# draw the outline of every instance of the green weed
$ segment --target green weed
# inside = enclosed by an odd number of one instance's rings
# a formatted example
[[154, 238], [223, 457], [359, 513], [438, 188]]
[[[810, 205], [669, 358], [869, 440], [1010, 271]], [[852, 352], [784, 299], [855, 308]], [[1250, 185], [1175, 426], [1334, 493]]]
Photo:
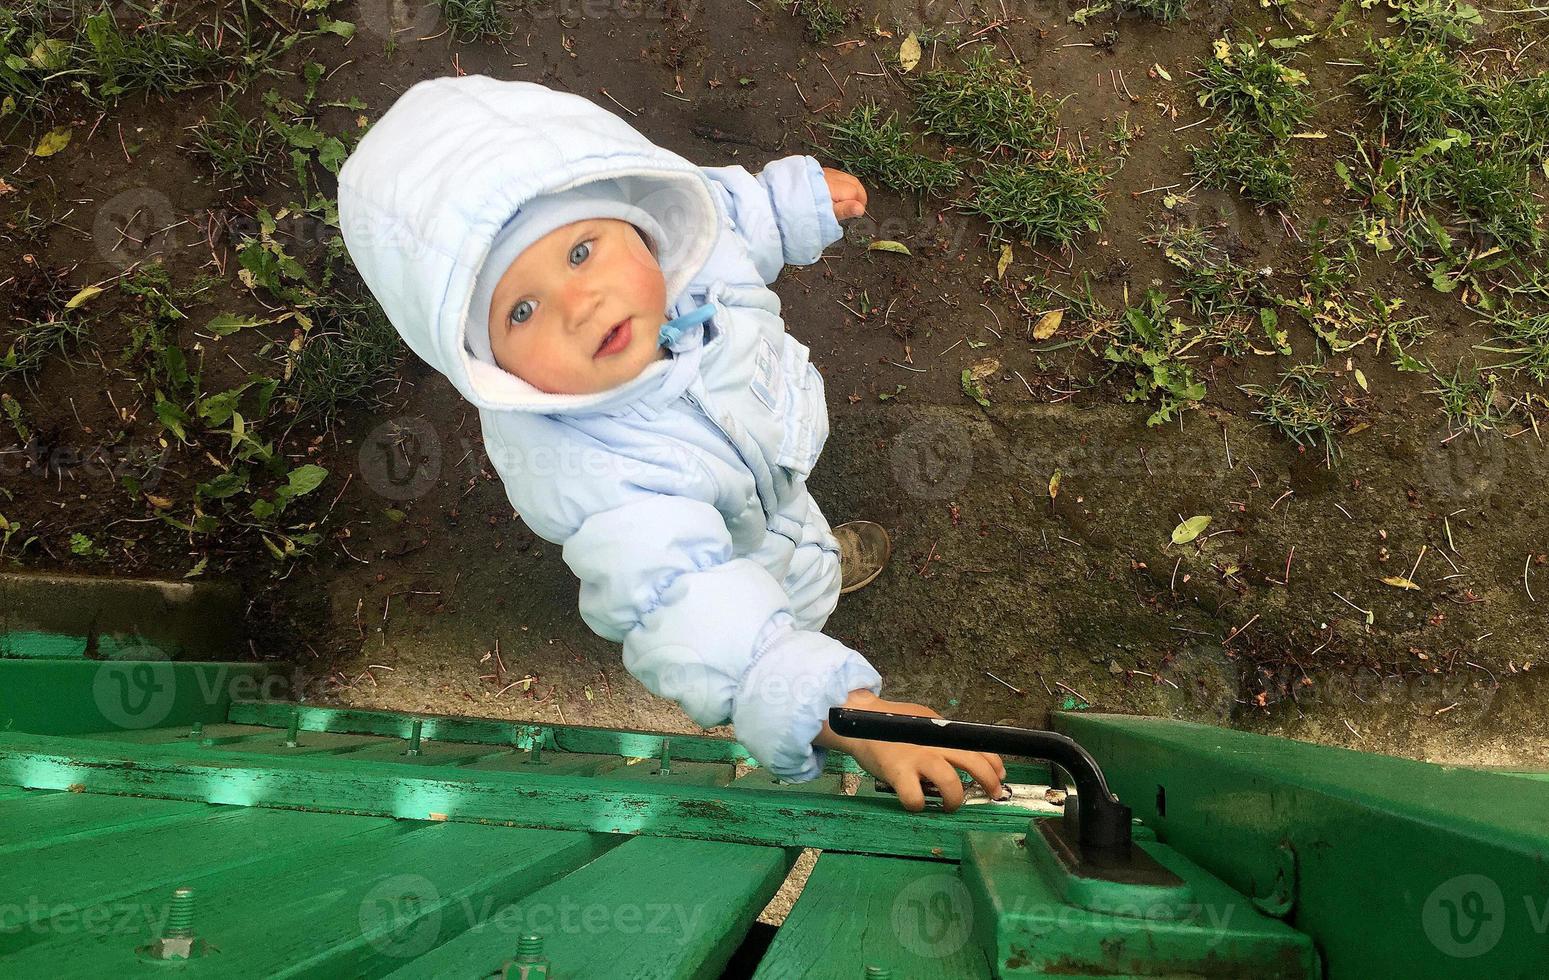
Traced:
[[1439, 396], [1450, 427], [1455, 431], [1479, 431], [1492, 429], [1508, 420], [1514, 412], [1512, 401], [1500, 388], [1498, 376], [1492, 373], [1481, 376], [1476, 365], [1465, 371], [1460, 364], [1449, 377], [1432, 373], [1437, 386], [1427, 392]]
[[839, 34], [848, 22], [850, 13], [832, 0], [794, 0], [793, 8], [805, 21], [805, 32], [809, 40], [819, 44], [826, 44]]
[[1241, 192], [1245, 197], [1264, 205], [1281, 206], [1289, 204], [1296, 194], [1297, 186], [1288, 155], [1284, 148], [1245, 129], [1229, 125], [1214, 128], [1208, 143], [1188, 148], [1193, 156], [1194, 172], [1203, 184], [1221, 190]]
[[9, 346], [4, 356], [0, 358], [0, 382], [14, 378], [29, 383], [43, 363], [53, 354], [66, 355], [88, 336], [88, 328], [67, 310], [57, 317], [24, 323], [12, 330]]
[[497, 0], [435, 0], [441, 11], [442, 17], [451, 31], [454, 38], [463, 41], [474, 41], [486, 36], [500, 37], [510, 34], [512, 29], [508, 17]]
[[922, 75], [914, 85], [916, 95], [915, 122], [948, 141], [963, 144], [984, 154], [1003, 148], [1022, 154], [1045, 152], [1053, 147], [1058, 124], [1059, 101], [1037, 92], [1016, 66], [997, 59], [993, 47], [981, 46], [970, 55], [961, 69], [937, 68]]
[[1275, 52], [1276, 41], [1261, 42], [1254, 40], [1232, 43], [1228, 40], [1217, 41], [1216, 54], [1205, 62], [1197, 76], [1202, 91], [1198, 98], [1199, 104], [1220, 114], [1239, 128], [1248, 127], [1284, 139], [1297, 130], [1311, 114], [1313, 103], [1306, 91], [1308, 80], [1304, 73], [1286, 64]]
[[1495, 366], [1501, 369], [1526, 373], [1541, 385], [1549, 381], [1549, 312], [1529, 312], [1513, 308], [1493, 315], [1489, 321], [1499, 333], [1479, 349], [1508, 356], [1509, 360]]
[[1352, 78], [1352, 84], [1366, 95], [1369, 105], [1381, 113], [1382, 129], [1402, 145], [1415, 145], [1445, 136], [1451, 129], [1470, 130], [1479, 122], [1480, 106], [1463, 71], [1444, 48], [1431, 44], [1419, 44], [1401, 39], [1369, 42], [1366, 53], [1371, 70]]
[[[1176, 283], [1192, 314], [1202, 320], [1205, 337], [1229, 356], [1235, 357], [1250, 353], [1291, 353], [1287, 336], [1280, 327], [1274, 299], [1264, 287], [1264, 271], [1242, 267], [1218, 241], [1212, 230], [1188, 224], [1170, 223], [1157, 228], [1145, 239], [1161, 248], [1167, 261], [1180, 271]], [[1271, 349], [1264, 349], [1257, 340], [1262, 335]]]
[[868, 98], [840, 120], [822, 123], [834, 134], [829, 150], [844, 169], [862, 179], [872, 178], [898, 190], [939, 196], [954, 187], [962, 180], [962, 171], [954, 164], [929, 158], [911, 148], [914, 137], [901, 126], [896, 111], [885, 119], [880, 119], [881, 109]]
[[84, 45], [80, 59], [96, 78], [95, 97], [100, 100], [116, 100], [120, 95], [148, 92], [164, 95], [210, 84], [227, 65], [227, 56], [203, 42], [193, 34], [182, 32], [152, 17], [129, 32], [120, 27], [111, 11], [105, 9], [84, 19]]
[[1385, 6], [1394, 11], [1394, 15], [1388, 18], [1388, 23], [1401, 26], [1406, 36], [1424, 42], [1462, 45], [1472, 40], [1475, 33], [1484, 23], [1482, 15], [1477, 8], [1457, 0], [1362, 0], [1362, 7]]
[[989, 163], [977, 177], [973, 197], [956, 205], [962, 210], [984, 216], [998, 235], [1017, 235], [1030, 240], [1043, 239], [1065, 247], [1086, 231], [1098, 231], [1106, 212], [1100, 193], [1110, 174], [1075, 158], [1066, 147], [1045, 159], [1039, 158], [1016, 164]]
[[1301, 365], [1283, 374], [1275, 388], [1269, 389], [1259, 385], [1241, 386], [1241, 390], [1258, 402], [1261, 407], [1251, 413], [1265, 425], [1276, 430], [1295, 444], [1307, 448], [1322, 448], [1330, 460], [1337, 452], [1334, 439], [1348, 424], [1349, 412], [1343, 401], [1331, 391], [1327, 380], [1319, 376], [1319, 368], [1314, 365]]
[[1143, 304], [1126, 308], [1103, 354], [1105, 361], [1133, 371], [1134, 387], [1123, 396], [1129, 402], [1160, 400], [1160, 405], [1147, 420], [1152, 427], [1168, 422], [1181, 410], [1205, 397], [1205, 384], [1196, 380], [1183, 355], [1202, 339], [1199, 333], [1170, 313], [1171, 303], [1157, 290], [1149, 290]]
[[246, 118], [233, 104], [223, 101], [217, 108], [212, 119], [203, 119], [192, 127], [193, 152], [208, 161], [216, 179], [254, 185], [267, 175], [282, 147], [281, 136], [265, 117]]

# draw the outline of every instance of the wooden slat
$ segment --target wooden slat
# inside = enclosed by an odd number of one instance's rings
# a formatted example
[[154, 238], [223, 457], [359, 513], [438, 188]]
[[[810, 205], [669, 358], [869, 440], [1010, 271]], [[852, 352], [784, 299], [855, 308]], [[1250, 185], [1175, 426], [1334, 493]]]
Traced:
[[204, 724], [200, 738], [192, 738], [192, 725], [167, 726], [133, 731], [118, 729], [101, 732], [81, 734], [73, 737], [131, 744], [202, 744], [206, 742], [228, 744], [251, 738], [267, 737], [276, 730], [266, 726], [238, 725], [220, 723]]
[[754, 769], [735, 779], [731, 785], [740, 789], [755, 789], [776, 792], [819, 795], [841, 795], [843, 775], [838, 773], [825, 773], [811, 781], [799, 783], [789, 783], [781, 781], [763, 769]]
[[149, 662], [120, 661], [0, 659], [0, 731], [62, 735], [183, 725], [199, 720], [207, 723], [226, 720], [231, 694], [262, 690], [265, 678], [279, 670], [272, 664], [153, 661]]
[[[292, 811], [228, 807], [209, 809], [200, 820], [151, 826], [121, 825], [115, 835], [100, 836], [83, 845], [75, 841], [47, 843], [9, 854], [0, 866], [0, 895], [28, 897], [26, 903], [0, 904], [0, 951], [29, 945], [70, 930], [43, 928], [49, 920], [64, 914], [78, 920], [82, 909], [132, 907], [131, 897], [149, 889], [169, 890], [194, 878], [227, 871], [293, 851], [310, 852], [310, 856], [293, 859], [296, 864], [321, 863], [316, 855], [355, 835], [377, 831], [394, 834], [402, 824], [377, 818], [352, 819]], [[0, 974], [22, 976], [6, 967]]]
[[853, 980], [863, 976], [867, 965], [889, 968], [895, 978], [990, 978], [989, 966], [974, 936], [969, 894], [958, 878], [956, 866], [930, 862], [827, 853], [820, 856], [801, 894], [760, 963], [754, 980]]
[[545, 751], [541, 753], [539, 766], [532, 766], [529, 761], [530, 753], [524, 750], [507, 750], [497, 753], [488, 753], [476, 761], [460, 766], [466, 771], [536, 772], [551, 775], [599, 776], [625, 766], [626, 761], [618, 756], [584, 753]]
[[[478, 917], [542, 887], [593, 858], [615, 841], [592, 835], [467, 825], [402, 823], [390, 833], [358, 836], [305, 859], [264, 860], [216, 875], [181, 879], [195, 889], [198, 905], [194, 927], [196, 935], [219, 950], [177, 966], [182, 977], [326, 978], [379, 975], [464, 932]], [[132, 951], [152, 938], [150, 926], [135, 935], [65, 936], [29, 947], [3, 962], [8, 976], [166, 976], [166, 965], [138, 962]], [[165, 907], [164, 890], [146, 890], [127, 902]], [[337, 817], [326, 819], [338, 824], [369, 822]]]
[[[299, 710], [303, 729], [407, 737], [413, 720], [421, 720], [425, 739], [526, 747], [523, 731], [537, 728], [545, 732], [545, 746], [563, 751], [653, 759], [660, 754], [662, 740], [670, 740], [673, 759], [753, 765], [758, 764], [741, 744], [726, 738], [618, 730], [581, 726], [403, 713], [362, 709], [301, 706], [271, 701], [233, 701], [230, 707], [228, 721], [284, 728], [292, 712]], [[829, 771], [860, 772], [854, 759], [836, 750], [827, 753]]]
[[0, 785], [0, 800], [29, 798], [52, 795], [52, 791], [42, 791], [30, 790], [24, 787], [8, 785]]
[[690, 762], [673, 759], [667, 773], [662, 773], [658, 759], [645, 759], [633, 765], [627, 765], [612, 769], [600, 776], [598, 780], [609, 780], [625, 782], [643, 782], [658, 786], [689, 786], [722, 787], [729, 785], [735, 776], [735, 767], [729, 763], [714, 763]]
[[[393, 761], [424, 766], [448, 765], [453, 766], [463, 766], [499, 753], [490, 746], [425, 741], [421, 742], [420, 755], [413, 757], [406, 755], [409, 743], [405, 740], [386, 738], [376, 738], [371, 745], [336, 753], [337, 759], [353, 761]], [[312, 737], [316, 733], [307, 733], [305, 737]]]
[[1024, 831], [1028, 815], [986, 804], [955, 813], [906, 813], [892, 801], [835, 796], [809, 797], [796, 807], [787, 793], [689, 785], [665, 779], [622, 780], [503, 772], [472, 772], [454, 767], [423, 768], [390, 762], [355, 762], [331, 756], [256, 756], [177, 746], [138, 746], [116, 753], [111, 743], [0, 734], [0, 781], [62, 789], [78, 783], [91, 793], [119, 793], [427, 819], [434, 813], [456, 822], [498, 822], [555, 829], [682, 837], [868, 853], [955, 859], [960, 853], [963, 830]]
[[8, 855], [67, 840], [75, 841], [79, 845], [91, 837], [116, 833], [132, 825], [137, 832], [159, 823], [198, 821], [221, 811], [205, 803], [105, 796], [71, 793], [39, 794], [32, 798], [0, 799], [0, 855]]
[[670, 980], [716, 978], [744, 935], [784, 879], [797, 853], [777, 848], [658, 838], [635, 838], [566, 877], [493, 914], [490, 919], [390, 975], [393, 980], [437, 980], [444, 977], [484, 977], [497, 970], [514, 954], [518, 937], [532, 932], [543, 937], [552, 977]]

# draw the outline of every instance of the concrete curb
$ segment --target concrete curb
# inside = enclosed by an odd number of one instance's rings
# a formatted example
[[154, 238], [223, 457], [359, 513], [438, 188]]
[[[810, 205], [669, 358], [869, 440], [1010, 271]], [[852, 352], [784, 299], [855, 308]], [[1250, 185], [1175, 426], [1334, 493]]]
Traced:
[[174, 659], [221, 660], [235, 658], [244, 648], [241, 620], [241, 591], [232, 583], [113, 578], [42, 572], [0, 572], [0, 658]]

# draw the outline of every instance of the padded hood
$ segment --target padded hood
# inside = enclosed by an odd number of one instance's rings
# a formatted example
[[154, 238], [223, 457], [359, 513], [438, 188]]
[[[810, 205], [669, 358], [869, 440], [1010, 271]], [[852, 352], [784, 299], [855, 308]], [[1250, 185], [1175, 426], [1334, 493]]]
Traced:
[[[409, 88], [369, 130], [339, 171], [338, 211], [345, 245], [361, 276], [401, 336], [419, 357], [443, 373], [468, 400], [480, 408], [566, 414], [618, 401], [620, 389], [584, 395], [545, 394], [509, 372], [471, 356], [463, 342], [470, 323], [483, 330], [486, 314], [468, 315], [476, 278], [497, 233], [520, 208], [539, 196], [607, 178], [616, 182], [629, 201], [653, 217], [665, 233], [658, 252], [670, 310], [680, 306], [689, 283], [709, 258], [726, 214], [701, 170], [681, 156], [653, 144], [622, 119], [585, 98], [526, 82], [466, 76], [423, 81]], [[625, 389], [648, 383], [671, 364], [657, 362]]]

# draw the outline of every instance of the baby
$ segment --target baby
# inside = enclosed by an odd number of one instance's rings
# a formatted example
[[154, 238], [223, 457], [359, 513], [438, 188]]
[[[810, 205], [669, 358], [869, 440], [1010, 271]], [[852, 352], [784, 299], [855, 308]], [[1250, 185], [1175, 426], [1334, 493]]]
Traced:
[[895, 788], [905, 809], [922, 809], [925, 783], [935, 785], [948, 811], [962, 804], [962, 769], [996, 797], [1006, 770], [998, 755], [838, 737], [825, 722], [833, 705], [935, 717], [925, 706], [880, 699], [880, 675], [861, 655], [820, 632], [840, 594], [873, 580], [888, 556], [887, 534], [866, 521], [830, 529], [805, 485], [829, 432], [823, 384], [804, 347], [785, 331], [773, 282], [785, 264], [811, 264], [843, 233], [837, 220], [862, 214], [867, 194], [857, 179], [802, 155], [775, 160], [755, 177], [739, 166], [701, 168], [645, 139], [622, 119], [583, 98], [529, 83], [468, 76], [424, 81], [407, 90], [362, 139], [339, 173], [339, 215], [345, 243], [362, 276], [406, 342], [478, 408], [487, 450], [514, 507], [537, 535], [557, 544], [580, 583], [580, 613], [595, 633], [623, 645], [623, 663], [650, 691], [676, 701], [702, 727], [733, 723], [740, 743], [776, 777], [803, 782], [820, 774], [827, 748], [839, 748]]

